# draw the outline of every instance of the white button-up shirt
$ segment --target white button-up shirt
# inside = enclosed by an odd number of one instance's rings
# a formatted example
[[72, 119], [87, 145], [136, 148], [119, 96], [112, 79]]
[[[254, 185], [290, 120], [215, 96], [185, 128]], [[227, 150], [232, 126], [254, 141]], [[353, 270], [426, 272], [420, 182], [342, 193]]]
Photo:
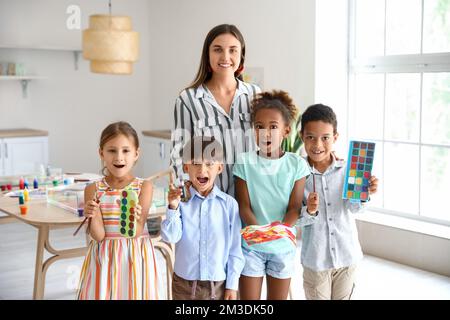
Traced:
[[319, 212], [316, 217], [309, 215], [306, 210], [306, 200], [310, 192], [313, 192], [313, 175], [308, 176], [305, 184], [304, 203], [298, 224], [302, 229], [302, 237], [301, 260], [302, 265], [314, 271], [322, 271], [330, 269], [336, 269], [349, 266], [358, 262], [363, 256], [359, 242], [358, 235], [353, 213], [361, 212], [364, 208], [364, 203], [356, 202], [352, 202], [342, 199], [342, 195], [346, 170], [346, 162], [343, 160], [334, 160], [324, 173], [321, 173], [314, 168], [316, 191], [319, 195]]

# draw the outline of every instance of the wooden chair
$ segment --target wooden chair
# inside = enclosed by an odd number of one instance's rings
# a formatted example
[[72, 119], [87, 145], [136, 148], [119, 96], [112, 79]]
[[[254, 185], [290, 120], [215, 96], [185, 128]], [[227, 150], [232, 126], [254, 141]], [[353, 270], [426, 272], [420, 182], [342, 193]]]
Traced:
[[[171, 287], [172, 278], [174, 267], [174, 248], [173, 244], [170, 244], [163, 241], [159, 231], [158, 234], [152, 237], [152, 242], [155, 249], [160, 251], [164, 258], [166, 262], [167, 290], [167, 299], [172, 301], [172, 292]], [[171, 168], [166, 170], [158, 172], [151, 176], [145, 179], [153, 182], [166, 176], [168, 176], [170, 182], [173, 182], [173, 171]], [[165, 217], [165, 212], [156, 215], [156, 218], [160, 218], [161, 222]], [[149, 218], [153, 218], [155, 215], [152, 216], [151, 212]]]

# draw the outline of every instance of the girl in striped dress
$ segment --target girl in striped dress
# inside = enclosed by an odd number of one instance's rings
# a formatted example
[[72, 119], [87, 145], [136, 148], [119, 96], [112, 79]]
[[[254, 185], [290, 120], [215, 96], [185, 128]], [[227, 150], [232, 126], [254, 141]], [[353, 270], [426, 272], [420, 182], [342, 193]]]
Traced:
[[[132, 174], [132, 170], [139, 156], [139, 143], [136, 131], [127, 122], [117, 122], [110, 125], [104, 129], [101, 136], [99, 153], [107, 173], [103, 179], [87, 186], [85, 190], [85, 204], [84, 213], [89, 219], [88, 226], [92, 239], [82, 267], [77, 295], [77, 299], [112, 299], [119, 300], [149, 299], [153, 300], [158, 299], [158, 282], [155, 253], [146, 225], [147, 216], [151, 204], [153, 188], [150, 182], [137, 178]], [[127, 202], [120, 197], [127, 193], [134, 194], [129, 190], [134, 190], [138, 196], [138, 202], [130, 212], [129, 218], [124, 222], [122, 214], [122, 205]], [[136, 230], [132, 233], [128, 234], [129, 230]], [[133, 200], [127, 199], [130, 204]]]

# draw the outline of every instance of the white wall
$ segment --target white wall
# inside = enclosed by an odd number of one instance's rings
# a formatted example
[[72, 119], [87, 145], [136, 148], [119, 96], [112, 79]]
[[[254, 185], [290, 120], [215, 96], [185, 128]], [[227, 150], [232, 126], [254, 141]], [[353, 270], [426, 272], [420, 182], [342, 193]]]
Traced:
[[302, 110], [314, 101], [314, 0], [230, 0], [225, 2], [217, 0], [198, 0], [194, 1], [176, 0], [150, 1], [150, 53], [151, 87], [152, 127], [161, 129], [172, 128], [174, 102], [179, 92], [193, 80], [198, 69], [204, 37], [211, 28], [219, 24], [226, 23], [235, 24], [242, 32], [246, 42], [246, 67], [264, 67], [264, 89], [282, 89], [288, 91]]
[[[130, 76], [118, 76], [94, 74], [89, 71], [89, 62], [80, 57], [79, 70], [74, 70], [73, 52], [67, 51], [10, 49], [0, 49], [0, 61], [23, 62], [28, 73], [46, 76], [47, 80], [36, 80], [29, 83], [27, 100], [23, 98], [19, 81], [0, 81], [0, 129], [27, 127], [49, 131], [49, 160], [52, 165], [61, 167], [66, 171], [98, 172], [100, 166], [97, 151], [101, 130], [109, 123], [120, 120], [129, 121], [138, 132], [151, 128], [150, 115], [150, 94], [149, 85], [150, 81], [149, 46], [149, 6], [147, 0], [113, 1], [113, 13], [131, 16], [134, 30], [139, 32], [141, 40], [140, 59], [134, 66], [134, 73]], [[33, 14], [22, 20], [21, 34], [25, 34], [27, 29], [39, 25], [39, 21], [48, 19], [60, 22], [60, 28], [66, 28], [66, 5], [54, 10], [55, 0], [34, 0], [42, 2], [41, 6], [33, 5]], [[108, 13], [107, 1], [66, 1], [67, 3], [80, 5], [82, 16], [82, 29], [87, 28], [88, 15], [95, 13]], [[9, 10], [0, 10], [0, 19], [13, 19], [9, 16], [23, 7], [24, 0], [12, 1], [0, 0], [1, 7]], [[9, 32], [14, 33], [15, 29], [11, 28]]]
[[[72, 53], [63, 51], [11, 49], [0, 49], [0, 61], [22, 62], [30, 73], [46, 76], [46, 80], [32, 81], [29, 86], [28, 98], [23, 100], [19, 81], [0, 81], [0, 128], [30, 127], [49, 131], [49, 157], [51, 164], [62, 167], [66, 171], [86, 171], [97, 172], [99, 165], [96, 149], [101, 131], [108, 123], [119, 120], [129, 121], [139, 131], [172, 128], [174, 101], [180, 90], [192, 81], [197, 71], [204, 37], [213, 26], [223, 23], [232, 23], [237, 25], [244, 35], [247, 46], [246, 67], [264, 67], [264, 89], [277, 88], [287, 90], [302, 109], [314, 101], [314, 0], [231, 0], [226, 2], [215, 0], [129, 0], [124, 1], [113, 1], [113, 13], [132, 16], [134, 30], [140, 32], [141, 42], [140, 60], [135, 64], [134, 74], [130, 76], [109, 76], [90, 73], [88, 62], [81, 58], [78, 72], [74, 70]], [[7, 33], [2, 33], [9, 43], [13, 38], [5, 35], [16, 32], [21, 41], [36, 44], [36, 28], [51, 29], [66, 28], [66, 9], [69, 4], [79, 5], [82, 13], [82, 29], [86, 28], [89, 15], [95, 13], [107, 13], [107, 1], [69, 0], [35, 0], [32, 5], [26, 0], [0, 0], [0, 26], [11, 26]], [[53, 43], [52, 35], [45, 32], [40, 32], [46, 43]], [[62, 37], [65, 33], [58, 30], [54, 37]]]
[[321, 103], [332, 107], [337, 116], [339, 137], [334, 147], [338, 155], [345, 158], [347, 155], [348, 145], [347, 141], [348, 137], [347, 131], [347, 65], [348, 35], [347, 29], [348, 13], [347, 0], [316, 0], [315, 47], [315, 103]]

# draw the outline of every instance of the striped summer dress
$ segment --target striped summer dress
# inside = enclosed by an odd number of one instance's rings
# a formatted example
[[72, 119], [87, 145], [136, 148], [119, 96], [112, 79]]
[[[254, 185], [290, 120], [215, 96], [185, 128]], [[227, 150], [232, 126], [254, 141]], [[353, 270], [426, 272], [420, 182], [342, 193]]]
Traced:
[[[104, 178], [100, 181], [96, 182], [96, 186], [105, 229], [105, 239], [100, 242], [91, 240], [81, 271], [77, 298], [83, 300], [158, 300], [158, 282], [155, 254], [146, 224], [140, 237], [128, 238], [121, 235], [119, 230], [120, 210], [120, 195], [122, 190], [116, 189], [110, 189]], [[126, 188], [131, 188], [139, 194], [143, 180], [136, 177]]]
[[174, 114], [174, 127], [171, 138], [172, 142], [171, 165], [179, 177], [182, 172], [182, 149], [185, 143], [194, 136], [201, 136], [214, 137], [223, 146], [225, 162], [224, 170], [215, 181], [216, 185], [225, 193], [234, 196], [234, 181], [232, 169], [238, 155], [242, 152], [248, 152], [256, 149], [256, 145], [250, 117], [250, 108], [251, 102], [255, 95], [261, 92], [260, 88], [254, 84], [247, 83], [237, 79], [237, 88], [228, 114], [217, 102], [205, 84], [195, 88], [184, 89], [176, 100]]

